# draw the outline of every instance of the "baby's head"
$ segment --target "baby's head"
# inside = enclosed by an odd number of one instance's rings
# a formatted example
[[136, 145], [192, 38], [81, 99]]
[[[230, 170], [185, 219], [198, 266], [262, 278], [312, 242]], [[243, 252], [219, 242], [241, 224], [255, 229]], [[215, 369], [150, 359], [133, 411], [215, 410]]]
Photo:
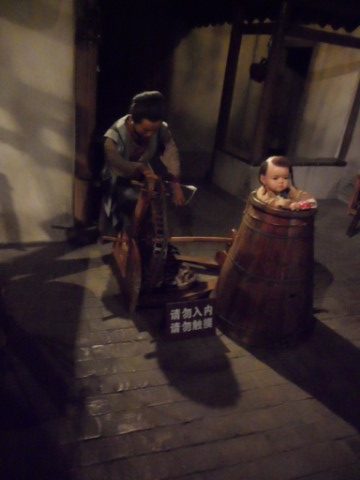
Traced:
[[291, 184], [292, 172], [291, 164], [287, 158], [283, 156], [271, 156], [260, 165], [259, 174], [259, 181], [265, 188], [268, 191], [278, 194], [289, 188]]

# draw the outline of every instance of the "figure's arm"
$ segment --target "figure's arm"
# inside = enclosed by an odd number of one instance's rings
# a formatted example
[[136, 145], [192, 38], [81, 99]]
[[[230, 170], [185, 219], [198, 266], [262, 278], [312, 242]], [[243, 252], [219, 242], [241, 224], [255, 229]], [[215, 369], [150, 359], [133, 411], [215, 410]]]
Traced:
[[104, 145], [105, 159], [108, 166], [112, 172], [118, 175], [129, 178], [134, 177], [140, 174], [146, 175], [148, 173], [153, 171], [148, 166], [140, 162], [132, 162], [126, 159], [120, 154], [118, 150], [118, 146], [116, 142], [110, 138], [106, 138]]
[[317, 208], [317, 202], [315, 198], [310, 193], [294, 188], [296, 187], [290, 186], [290, 197], [292, 202], [290, 206], [290, 210], [305, 210], [313, 208]]
[[180, 179], [180, 157], [179, 152], [177, 146], [167, 125], [162, 125], [160, 132], [160, 139], [162, 143], [164, 148], [163, 152], [161, 156], [161, 160], [167, 169], [170, 176], [176, 179]]
[[175, 205], [180, 206], [184, 205], [185, 199], [180, 183], [180, 158], [178, 149], [169, 129], [167, 127], [163, 127], [160, 133], [164, 148], [163, 155], [162, 153], [161, 159], [168, 171], [171, 183], [172, 190], [173, 196], [173, 201]]
[[275, 195], [273, 194], [272, 196], [269, 192], [268, 193], [262, 185], [256, 192], [256, 197], [262, 202], [274, 208], [282, 208], [289, 209], [291, 204], [293, 201], [289, 199], [282, 198]]
[[176, 206], [183, 206], [185, 203], [185, 199], [183, 191], [179, 182], [180, 181], [173, 181], [175, 180], [171, 181], [172, 193], [172, 197], [173, 201]]

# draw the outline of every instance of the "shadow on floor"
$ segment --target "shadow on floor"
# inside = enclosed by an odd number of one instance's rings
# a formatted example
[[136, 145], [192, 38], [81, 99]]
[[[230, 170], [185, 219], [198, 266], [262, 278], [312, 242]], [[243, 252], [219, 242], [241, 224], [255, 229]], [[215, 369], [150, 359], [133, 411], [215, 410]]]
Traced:
[[[240, 396], [240, 386], [232, 370], [231, 365], [226, 355], [226, 348], [216, 335], [207, 337], [179, 340], [171, 340], [166, 338], [163, 317], [165, 308], [165, 304], [160, 308], [138, 308], [132, 319], [135, 325], [140, 332], [148, 331], [157, 347], [155, 353], [150, 355], [149, 358], [157, 358], [160, 367], [169, 380], [169, 384], [188, 398], [202, 404], [215, 407], [225, 407], [236, 404]], [[125, 311], [120, 295], [103, 297], [105, 307], [116, 316], [128, 315]], [[117, 276], [117, 267], [111, 255], [103, 256], [103, 261], [109, 265], [115, 277]]]
[[51, 244], [26, 250], [4, 269], [1, 281], [3, 288], [2, 318], [7, 340], [6, 345], [0, 352], [0, 427], [2, 431], [0, 441], [0, 477], [7, 480], [29, 480], [35, 478], [39, 480], [67, 480], [71, 454], [62, 447], [60, 437], [64, 434], [59, 429], [71, 409], [78, 415], [83, 411], [83, 396], [75, 380], [74, 365], [74, 352], [80, 318], [80, 309], [86, 288], [57, 279], [61, 277], [86, 270], [89, 261], [81, 258], [61, 258], [71, 250], [67, 244]]
[[311, 337], [301, 344], [294, 348], [269, 351], [262, 349], [249, 349], [251, 353], [278, 373], [307, 392], [329, 409], [359, 430], [360, 430], [360, 411], [359, 407], [360, 397], [360, 352], [354, 345], [320, 322], [318, 322]]
[[[314, 304], [320, 304], [321, 300], [325, 297], [327, 290], [333, 282], [334, 280], [333, 274], [329, 270], [326, 266], [316, 261], [315, 260], [314, 269], [314, 295], [315, 299]], [[317, 314], [316, 309], [314, 309], [314, 313]]]
[[[153, 337], [156, 344], [156, 351], [155, 355], [158, 360], [160, 367], [167, 377], [170, 384], [188, 398], [198, 403], [217, 408], [228, 407], [237, 403], [241, 395], [241, 388], [234, 374], [229, 360], [226, 355], [226, 348], [216, 335], [207, 337], [178, 340], [168, 340], [161, 336], [161, 330]], [[145, 321], [150, 312], [143, 312], [142, 317]]]
[[[226, 348], [217, 335], [179, 340], [173, 340], [166, 338], [164, 324], [164, 308], [143, 308], [137, 310], [131, 318], [139, 332], [149, 332], [152, 338], [152, 342], [156, 344], [156, 349], [154, 353], [147, 356], [147, 358], [156, 358], [160, 367], [168, 379], [170, 385], [176, 389], [189, 399], [202, 404], [215, 407], [226, 407], [236, 404], [240, 396], [241, 387], [238, 383], [226, 354]], [[122, 304], [120, 295], [103, 297], [104, 304], [109, 311], [113, 312], [114, 316], [124, 315], [128, 316]]]
[[[307, 392], [336, 414], [340, 416], [356, 428], [360, 430], [360, 411], [359, 407], [360, 397], [360, 352], [353, 344], [314, 318], [314, 327], [313, 331], [306, 332], [305, 336], [283, 346], [255, 347], [250, 347], [243, 345], [247, 350], [278, 373]], [[320, 263], [315, 263], [315, 287], [316, 301], [320, 303], [328, 288], [333, 281], [333, 276], [329, 270]], [[322, 309], [313, 309], [318, 312]]]

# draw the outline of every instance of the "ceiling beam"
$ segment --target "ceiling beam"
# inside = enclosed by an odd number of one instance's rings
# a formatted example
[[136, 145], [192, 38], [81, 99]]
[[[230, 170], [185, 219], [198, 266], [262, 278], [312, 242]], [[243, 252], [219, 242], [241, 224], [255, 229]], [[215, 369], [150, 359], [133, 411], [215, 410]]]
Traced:
[[356, 48], [360, 48], [360, 38], [349, 35], [340, 34], [336, 33], [313, 29], [306, 27], [293, 25], [287, 29], [286, 34], [288, 36], [297, 37], [309, 40], [337, 45], [347, 47]]
[[[354, 36], [310, 28], [294, 24], [286, 26], [285, 36], [291, 37], [295, 37], [313, 41], [316, 42], [320, 42], [352, 48], [360, 48], [360, 38]], [[271, 22], [267, 23], [263, 23], [243, 24], [242, 29], [243, 34], [254, 35], [268, 34], [271, 35], [276, 30], [276, 22]]]

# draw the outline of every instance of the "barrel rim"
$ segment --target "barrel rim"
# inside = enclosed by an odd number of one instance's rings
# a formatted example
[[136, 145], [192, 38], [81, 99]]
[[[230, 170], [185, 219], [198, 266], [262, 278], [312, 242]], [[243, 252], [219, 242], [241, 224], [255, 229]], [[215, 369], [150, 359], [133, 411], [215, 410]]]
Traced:
[[267, 213], [280, 217], [287, 218], [297, 218], [297, 219], [314, 217], [317, 212], [317, 208], [312, 208], [308, 210], [294, 211], [276, 208], [272, 207], [261, 201], [257, 198], [256, 193], [256, 189], [250, 193], [249, 197], [249, 201], [252, 206]]

